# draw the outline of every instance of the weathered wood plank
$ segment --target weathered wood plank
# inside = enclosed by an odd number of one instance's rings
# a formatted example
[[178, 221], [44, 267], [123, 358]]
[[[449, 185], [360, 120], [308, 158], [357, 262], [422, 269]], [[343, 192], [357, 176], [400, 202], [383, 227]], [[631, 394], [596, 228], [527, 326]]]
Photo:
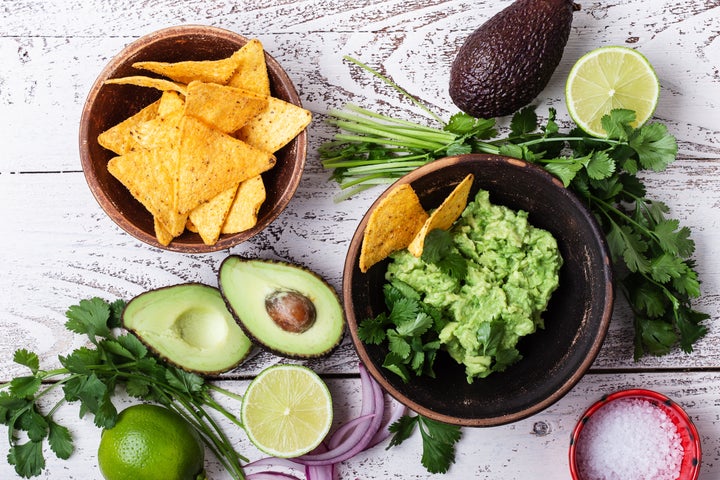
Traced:
[[[685, 408], [699, 430], [703, 449], [703, 459], [700, 480], [713, 480], [720, 476], [720, 423], [717, 417], [717, 399], [720, 395], [720, 381], [716, 374], [699, 372], [678, 376], [674, 374], [602, 375], [588, 375], [559, 402], [533, 417], [511, 424], [492, 428], [465, 428], [456, 449], [456, 462], [444, 478], [463, 479], [475, 478], [493, 480], [525, 480], [531, 478], [569, 479], [567, 456], [570, 436], [575, 423], [589, 406], [603, 395], [625, 388], [649, 388], [665, 394]], [[382, 444], [340, 465], [337, 478], [348, 479], [427, 479], [440, 477], [427, 473], [420, 464], [421, 444], [418, 433], [400, 446], [384, 451], [386, 444]], [[100, 430], [93, 425], [91, 417], [78, 418], [76, 405], [65, 405], [59, 411], [56, 420], [70, 429], [76, 443], [76, 451], [69, 461], [59, 461], [48, 453], [48, 467], [43, 478], [58, 480], [89, 478], [99, 478], [96, 461]], [[358, 414], [360, 407], [360, 386], [357, 380], [329, 379], [328, 383], [335, 400], [335, 427]], [[252, 460], [263, 457], [248, 441], [242, 432], [222, 422], [237, 450]], [[217, 480], [230, 479], [209, 454], [206, 461], [209, 477]], [[246, 382], [224, 382], [219, 385], [241, 395], [246, 387]], [[0, 478], [16, 478], [11, 466], [0, 461]], [[7, 452], [7, 435], [0, 436], [0, 452]], [[133, 403], [121, 397], [117, 408], [123, 408]], [[238, 404], [226, 403], [228, 407], [238, 408]]]
[[[480, 2], [469, 8], [460, 2], [446, 2], [436, 5], [410, 4], [390, 2], [366, 5], [300, 2], [262, 8], [251, 3], [242, 13], [222, 4], [212, 9], [202, 2], [188, 2], [175, 23], [193, 23], [212, 18], [210, 23], [262, 39], [268, 51], [277, 57], [295, 81], [307, 106], [318, 114], [349, 102], [393, 112], [402, 104], [395, 92], [341, 62], [346, 53], [380, 69], [446, 117], [456, 111], [447, 94], [448, 67], [467, 33], [500, 7], [491, 2]], [[127, 5], [101, 2], [101, 8], [86, 8], [82, 2], [60, 2], [53, 8], [46, 2], [13, 2], [14, 10], [0, 34], [0, 54], [6, 66], [0, 73], [0, 137], [5, 142], [7, 158], [15, 158], [12, 171], [59, 171], [80, 169], [77, 157], [77, 128], [83, 103], [93, 81], [107, 61], [133, 39], [171, 23], [166, 12], [180, 13], [165, 2], [153, 2], [141, 11]], [[573, 62], [589, 49], [608, 44], [628, 44], [643, 51], [655, 66], [664, 89], [655, 117], [668, 125], [681, 142], [681, 156], [719, 158], [720, 118], [717, 39], [713, 34], [720, 22], [710, 3], [700, 8], [696, 2], [652, 4], [643, 22], [636, 19], [637, 3], [628, 1], [611, 6], [589, 5], [578, 13], [563, 59], [549, 86], [537, 99], [540, 113], [551, 107], [558, 109], [560, 120], [567, 123], [563, 98], [563, 82]], [[166, 25], [144, 23], [142, 19], [162, 18]], [[276, 19], [268, 23], [258, 12]], [[0, 172], [10, 171], [3, 161]], [[77, 15], [81, 22], [66, 22]], [[155, 9], [164, 16], [152, 17]], [[43, 141], [32, 141], [42, 134]]]

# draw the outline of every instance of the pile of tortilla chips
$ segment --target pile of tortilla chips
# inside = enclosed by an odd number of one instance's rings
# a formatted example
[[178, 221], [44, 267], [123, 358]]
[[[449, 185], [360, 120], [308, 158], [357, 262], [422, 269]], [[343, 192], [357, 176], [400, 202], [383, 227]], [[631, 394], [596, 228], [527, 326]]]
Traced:
[[261, 174], [276, 165], [275, 153], [299, 134], [311, 121], [311, 112], [272, 96], [263, 47], [259, 40], [253, 39], [228, 58], [210, 61], [156, 62], [137, 62], [132, 66], [166, 77], [132, 76], [107, 80], [106, 84], [131, 84], [162, 90], [161, 98], [126, 120], [99, 135], [98, 143], [118, 155], [108, 162], [108, 169], [153, 216], [156, 239], [160, 244], [167, 245], [187, 229], [198, 233], [206, 245], [214, 245], [221, 234], [237, 233], [253, 227], [266, 194]]
[[416, 193], [409, 184], [400, 184], [393, 188], [371, 213], [364, 232], [359, 261], [359, 268], [364, 273], [373, 265], [388, 257], [391, 253], [405, 248], [416, 257], [421, 257], [425, 238], [429, 232], [435, 229], [449, 229], [465, 209], [474, 178], [473, 174], [468, 174], [453, 190], [437, 209], [428, 214], [422, 206]]

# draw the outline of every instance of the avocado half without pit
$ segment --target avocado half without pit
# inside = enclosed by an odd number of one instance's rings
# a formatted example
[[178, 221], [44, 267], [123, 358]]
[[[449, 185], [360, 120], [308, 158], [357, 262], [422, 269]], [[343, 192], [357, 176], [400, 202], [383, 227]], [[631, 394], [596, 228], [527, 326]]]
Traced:
[[127, 303], [122, 315], [122, 323], [124, 328], [132, 332], [152, 351], [169, 363], [187, 371], [202, 374], [213, 374], [228, 371], [240, 364], [252, 350], [253, 345], [228, 310], [219, 289], [200, 283], [187, 283], [151, 290], [141, 294]]
[[335, 290], [323, 279], [313, 272], [301, 266], [279, 261], [252, 259], [231, 255], [224, 260], [219, 269], [218, 282], [228, 307], [241, 327], [254, 343], [280, 356], [299, 359], [320, 357], [330, 354], [342, 341], [346, 324], [343, 310]]

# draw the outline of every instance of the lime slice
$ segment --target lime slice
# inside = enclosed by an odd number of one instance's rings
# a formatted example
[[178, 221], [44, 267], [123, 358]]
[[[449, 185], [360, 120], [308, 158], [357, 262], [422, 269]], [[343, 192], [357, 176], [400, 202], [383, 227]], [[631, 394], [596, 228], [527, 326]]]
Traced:
[[619, 46], [609, 46], [592, 50], [581, 57], [572, 68], [567, 79], [565, 90], [567, 107], [570, 115], [578, 126], [588, 134], [598, 137], [605, 137], [606, 133], [601, 124], [601, 118], [613, 109], [628, 109], [636, 112], [636, 119], [632, 126], [636, 127], [645, 123], [652, 115], [657, 104], [660, 88], [656, 73], [646, 57], [636, 50]]
[[286, 364], [270, 367], [262, 371], [250, 384], [243, 397], [241, 416], [248, 438], [260, 450], [270, 455], [283, 458], [296, 457], [312, 451], [321, 443], [329, 431], [333, 419], [332, 399], [327, 386], [317, 374], [304, 366]]

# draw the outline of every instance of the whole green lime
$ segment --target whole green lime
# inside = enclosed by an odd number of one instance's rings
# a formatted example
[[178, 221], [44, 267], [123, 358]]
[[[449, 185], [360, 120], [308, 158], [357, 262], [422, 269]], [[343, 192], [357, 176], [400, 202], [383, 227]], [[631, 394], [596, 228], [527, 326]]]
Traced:
[[198, 434], [190, 424], [177, 413], [164, 407], [150, 404], [142, 404], [128, 407], [119, 414], [117, 422], [113, 428], [103, 430], [98, 451], [98, 465], [105, 480], [197, 480], [206, 478], [204, 470], [204, 449]]

